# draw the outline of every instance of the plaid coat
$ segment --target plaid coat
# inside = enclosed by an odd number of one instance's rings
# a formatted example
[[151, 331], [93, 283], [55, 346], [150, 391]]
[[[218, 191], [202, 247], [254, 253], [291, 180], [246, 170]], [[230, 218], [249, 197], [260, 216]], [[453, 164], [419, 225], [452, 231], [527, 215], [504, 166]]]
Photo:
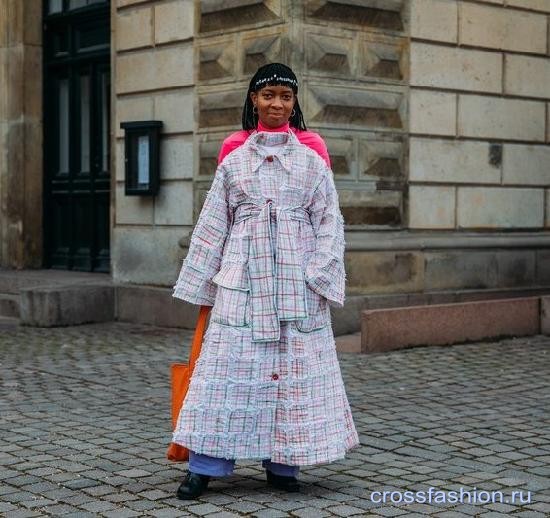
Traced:
[[[318, 154], [299, 142], [294, 134], [290, 132], [256, 132], [220, 163], [191, 238], [190, 246], [172, 295], [196, 304], [213, 305], [210, 322], [172, 441], [184, 445], [196, 452], [224, 458], [266, 458], [291, 465], [304, 465], [328, 462], [344, 456], [345, 451], [359, 444], [337, 359], [329, 306], [343, 306], [345, 294], [344, 229], [332, 172]], [[277, 147], [274, 155], [264, 145]]]

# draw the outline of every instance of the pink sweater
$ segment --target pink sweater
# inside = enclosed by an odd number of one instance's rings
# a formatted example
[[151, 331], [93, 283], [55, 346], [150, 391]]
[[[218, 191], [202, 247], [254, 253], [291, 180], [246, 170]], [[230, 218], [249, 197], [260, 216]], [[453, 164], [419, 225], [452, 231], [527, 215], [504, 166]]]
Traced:
[[[318, 153], [325, 161], [330, 168], [331, 164], [326, 145], [324, 141], [320, 135], [314, 132], [300, 130], [289, 126], [288, 122], [284, 125], [274, 129], [263, 126], [259, 121], [257, 131], [276, 132], [285, 132], [291, 129], [301, 143], [309, 147]], [[243, 144], [254, 130], [241, 130], [232, 134], [224, 140], [218, 158], [218, 163], [221, 163], [225, 156]]]

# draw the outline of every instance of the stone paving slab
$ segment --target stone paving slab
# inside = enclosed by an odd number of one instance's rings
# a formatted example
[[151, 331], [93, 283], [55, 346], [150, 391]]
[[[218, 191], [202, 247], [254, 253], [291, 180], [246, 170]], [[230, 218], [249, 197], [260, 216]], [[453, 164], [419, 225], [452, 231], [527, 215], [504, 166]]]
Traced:
[[[338, 462], [301, 468], [302, 493], [286, 493], [267, 487], [260, 461], [238, 460], [232, 477], [212, 479], [207, 492], [197, 500], [184, 502], [173, 496], [188, 463], [171, 464], [164, 456], [170, 437], [169, 365], [187, 358], [192, 331], [115, 322], [58, 328], [32, 328], [1, 322], [0, 333], [0, 516], [115, 516], [193, 516], [228, 517], [421, 516], [452, 517], [467, 516], [550, 516], [550, 338], [542, 336], [449, 346], [420, 347], [367, 355], [339, 352], [340, 365], [362, 445]], [[425, 499], [430, 487], [449, 498], [451, 491], [482, 495], [484, 491], [502, 491], [503, 500], [443, 502]], [[412, 493], [414, 502], [397, 502], [405, 490]], [[522, 491], [523, 501], [510, 502], [512, 491]], [[384, 491], [388, 492], [386, 502], [372, 500]]]

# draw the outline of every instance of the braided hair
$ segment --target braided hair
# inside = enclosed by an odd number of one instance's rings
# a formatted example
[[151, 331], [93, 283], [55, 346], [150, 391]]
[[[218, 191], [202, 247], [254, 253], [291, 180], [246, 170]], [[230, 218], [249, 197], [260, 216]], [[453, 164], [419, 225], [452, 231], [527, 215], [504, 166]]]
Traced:
[[[270, 63], [259, 68], [251, 79], [244, 104], [242, 115], [242, 126], [244, 130], [251, 130], [256, 129], [258, 122], [257, 114], [253, 112], [253, 104], [250, 96], [251, 92], [256, 92], [267, 86], [287, 86], [291, 88], [296, 96], [298, 89], [298, 82], [294, 73], [290, 67], [280, 63]], [[289, 122], [292, 127], [303, 130], [307, 130], [302, 112], [296, 97], [294, 108], [294, 114], [290, 117]]]

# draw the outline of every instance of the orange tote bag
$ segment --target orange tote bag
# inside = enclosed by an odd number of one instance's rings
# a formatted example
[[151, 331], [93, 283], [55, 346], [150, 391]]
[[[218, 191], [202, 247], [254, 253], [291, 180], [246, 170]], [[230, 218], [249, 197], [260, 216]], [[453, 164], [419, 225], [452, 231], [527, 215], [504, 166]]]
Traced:
[[[200, 309], [191, 349], [189, 363], [175, 363], [171, 365], [172, 408], [172, 429], [175, 429], [181, 408], [189, 387], [190, 381], [196, 361], [199, 357], [200, 353], [208, 316], [212, 306], [201, 306]], [[189, 451], [186, 447], [172, 442], [169, 446], [167, 452], [167, 457], [170, 461], [181, 462], [189, 460]]]

